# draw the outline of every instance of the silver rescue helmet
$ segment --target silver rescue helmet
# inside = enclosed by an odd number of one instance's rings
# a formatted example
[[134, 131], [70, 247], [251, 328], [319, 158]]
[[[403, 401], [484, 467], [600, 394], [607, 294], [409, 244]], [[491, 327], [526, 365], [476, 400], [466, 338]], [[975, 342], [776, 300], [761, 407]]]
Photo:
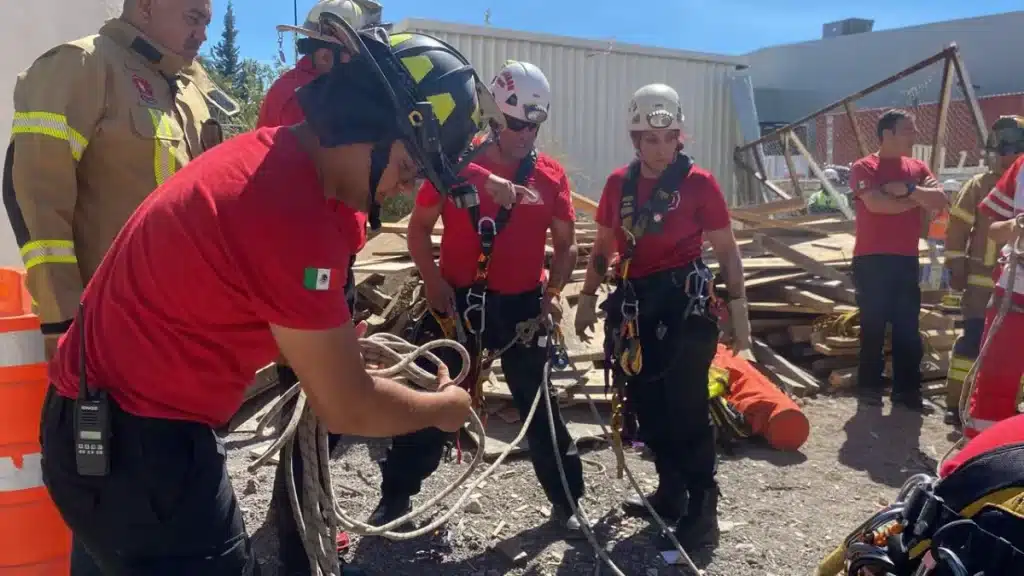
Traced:
[[957, 193], [961, 188], [960, 184], [957, 180], [953, 179], [947, 179], [942, 183], [943, 191], [950, 195]]
[[838, 171], [833, 168], [826, 168], [823, 172], [824, 179], [831, 183], [835, 183], [839, 182], [839, 176]]
[[629, 105], [628, 128], [629, 132], [681, 130], [684, 118], [681, 107], [678, 93], [672, 88], [664, 84], [656, 83], [643, 86], [634, 93]]
[[309, 31], [316, 32], [320, 30], [320, 18], [322, 14], [329, 13], [342, 19], [354, 29], [360, 29], [379, 24], [381, 19], [382, 5], [374, 0], [320, 0], [309, 11], [302, 27]]
[[533, 124], [541, 124], [548, 118], [551, 102], [551, 89], [547, 78], [537, 66], [531, 63], [509, 60], [493, 79], [490, 88], [499, 110], [508, 117]]

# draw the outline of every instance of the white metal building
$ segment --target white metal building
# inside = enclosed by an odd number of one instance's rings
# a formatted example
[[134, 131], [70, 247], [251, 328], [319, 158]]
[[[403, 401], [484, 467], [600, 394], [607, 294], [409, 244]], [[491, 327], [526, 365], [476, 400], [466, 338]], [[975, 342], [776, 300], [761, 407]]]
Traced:
[[[0, 35], [0, 92], [0, 140], [4, 144], [4, 151], [9, 140], [13, 111], [12, 94], [16, 76], [46, 50], [60, 43], [96, 32], [104, 20], [120, 12], [121, 0], [33, 0], [29, 2], [13, 1], [0, 3], [0, 20], [4, 23], [5, 33]], [[18, 249], [5, 212], [0, 219], [0, 266], [22, 267]]]
[[410, 19], [395, 24], [394, 32], [415, 31], [431, 34], [459, 49], [476, 68], [484, 81], [488, 82], [508, 59], [528, 61], [542, 68], [552, 85], [553, 97], [551, 116], [541, 131], [539, 142], [542, 150], [560, 159], [566, 167], [576, 191], [596, 199], [600, 193], [607, 175], [633, 158], [634, 152], [626, 130], [628, 101], [635, 90], [646, 83], [661, 82], [673, 86], [681, 95], [688, 154], [717, 177], [727, 198], [732, 199], [735, 188], [732, 156], [735, 147], [741, 143], [739, 126], [730, 96], [730, 74], [745, 61], [739, 58], [546, 35], [494, 28], [416, 19]]

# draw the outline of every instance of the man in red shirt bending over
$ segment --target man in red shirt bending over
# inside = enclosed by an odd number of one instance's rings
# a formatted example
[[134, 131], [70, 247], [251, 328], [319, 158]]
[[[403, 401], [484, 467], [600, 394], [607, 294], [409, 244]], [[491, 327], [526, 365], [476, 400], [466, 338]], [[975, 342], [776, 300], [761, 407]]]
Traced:
[[[468, 210], [440, 196], [429, 182], [419, 192], [408, 229], [408, 247], [424, 281], [428, 303], [433, 313], [424, 316], [425, 333], [444, 333], [439, 320], [455, 318], [456, 323], [466, 321], [467, 343], [477, 362], [482, 351], [502, 351], [502, 368], [521, 418], [525, 420], [541, 384], [548, 348], [539, 345], [540, 338], [547, 338], [543, 330], [526, 342], [516, 342], [518, 324], [549, 314], [556, 323], [561, 319], [560, 290], [569, 278], [577, 256], [570, 186], [566, 173], [556, 160], [535, 150], [534, 143], [541, 124], [547, 118], [550, 101], [549, 83], [538, 67], [526, 62], [509, 62], [495, 78], [490, 88], [508, 126], [474, 163], [475, 179], [483, 179], [488, 171], [529, 189], [504, 207], [482, 194], [479, 206]], [[423, 480], [436, 470], [451, 435], [434, 427], [395, 438], [382, 467], [382, 499], [369, 521], [377, 526], [393, 521], [410, 511], [410, 497], [419, 492]], [[563, 488], [553, 449], [549, 423], [542, 401], [527, 431], [532, 464], [557, 518], [572, 530], [579, 526]], [[553, 398], [554, 427], [569, 487], [575, 504], [581, 498], [584, 488], [581, 461]], [[444, 222], [439, 267], [434, 263], [431, 234], [438, 217]], [[550, 229], [554, 251], [550, 276], [543, 291], [546, 235]], [[460, 359], [444, 357], [453, 372], [459, 370]]]
[[[64, 520], [107, 576], [152, 575], [226, 576], [259, 574], [225, 466], [225, 448], [213, 430], [228, 421], [239, 408], [253, 373], [283, 351], [299, 375], [313, 410], [331, 432], [370, 436], [392, 436], [431, 426], [453, 431], [462, 426], [470, 409], [470, 396], [457, 386], [426, 394], [366, 373], [342, 288], [352, 247], [349, 232], [355, 221], [343, 222], [325, 208], [325, 195], [362, 211], [377, 198], [403, 192], [424, 176], [445, 192], [458, 185], [458, 162], [478, 129], [481, 112], [475, 71], [454, 49], [428, 36], [413, 33], [388, 39], [362, 35], [328, 18], [321, 22], [357, 56], [298, 92], [308, 122], [290, 128], [262, 129], [233, 138], [204, 154], [151, 194], [127, 222], [84, 292], [82, 312], [62, 338], [49, 370], [52, 378], [41, 421], [44, 482]], [[432, 65], [428, 75], [415, 74], [401, 62], [412, 54]], [[435, 114], [432, 99], [452, 103]]]
[[853, 275], [861, 326], [857, 385], [862, 395], [869, 403], [881, 402], [885, 361], [883, 353], [887, 323], [892, 325], [893, 384], [892, 401], [914, 410], [924, 410], [920, 368], [923, 352], [919, 329], [920, 301], [919, 240], [924, 211], [937, 212], [947, 207], [948, 197], [924, 162], [910, 157], [916, 136], [915, 118], [903, 110], [889, 110], [877, 122], [877, 134], [881, 144], [878, 151], [855, 162], [850, 171], [856, 217]]

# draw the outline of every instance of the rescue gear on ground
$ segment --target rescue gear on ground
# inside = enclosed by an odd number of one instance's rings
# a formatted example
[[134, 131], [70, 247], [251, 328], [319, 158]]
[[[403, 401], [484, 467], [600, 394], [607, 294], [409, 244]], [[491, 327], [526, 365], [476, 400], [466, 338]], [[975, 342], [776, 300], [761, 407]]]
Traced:
[[852, 532], [818, 567], [817, 576], [884, 574], [896, 576], [931, 575], [1015, 574], [1024, 572], [1024, 473], [1024, 444], [1011, 444], [990, 450], [968, 460], [947, 476], [938, 479], [924, 474], [915, 475], [906, 481], [894, 502], [875, 514]]
[[725, 414], [740, 416], [726, 422], [738, 438], [756, 435], [764, 438], [773, 448], [784, 451], [798, 451], [808, 438], [810, 430], [809, 421], [792, 398], [780, 389], [749, 361], [737, 356], [724, 344], [719, 344], [709, 372], [709, 392], [712, 398], [720, 397], [731, 406]]
[[551, 90], [547, 78], [537, 66], [528, 62], [508, 61], [492, 81], [490, 88], [498, 107], [503, 114], [518, 120], [534, 124], [542, 124], [548, 117], [551, 101]]
[[330, 12], [322, 12], [319, 33], [295, 27], [279, 26], [278, 30], [292, 30], [320, 40], [342, 44], [354, 55], [351, 63], [334, 66], [331, 71], [299, 90], [299, 99], [307, 121], [325, 148], [354, 143], [372, 143], [370, 180], [371, 228], [379, 228], [379, 206], [376, 201], [377, 186], [389, 160], [391, 147], [395, 141], [402, 141], [424, 177], [443, 195], [476, 197], [476, 191], [458, 175], [475, 156], [470, 144], [474, 135], [488, 126], [504, 126], [503, 118], [488, 90], [464, 56], [451, 46], [433, 37], [419, 33], [402, 33], [389, 36], [381, 27], [357, 32], [342, 19]]
[[993, 188], [1001, 175], [997, 173], [990, 171], [973, 177], [967, 181], [953, 200], [950, 210], [950, 219], [946, 231], [944, 255], [946, 268], [950, 270], [950, 285], [954, 290], [963, 291], [960, 308], [964, 318], [983, 318], [994, 285], [993, 274], [998, 258], [998, 247], [994, 241], [988, 238], [988, 230], [993, 218], [978, 209], [978, 205]]
[[643, 86], [634, 93], [629, 105], [628, 130], [632, 132], [639, 131], [656, 131], [681, 130], [684, 119], [678, 93], [672, 88], [664, 84], [657, 83]]
[[238, 106], [214, 86], [198, 62], [188, 63], [171, 51], [156, 44], [123, 19], [111, 19], [95, 34], [50, 49], [19, 75], [15, 86], [12, 136], [4, 166], [3, 200], [28, 273], [27, 284], [42, 322], [43, 334], [57, 336], [65, 332], [76, 312], [84, 290], [118, 232], [142, 201], [191, 159], [218, 142], [219, 128], [212, 127], [208, 103], [230, 113]]

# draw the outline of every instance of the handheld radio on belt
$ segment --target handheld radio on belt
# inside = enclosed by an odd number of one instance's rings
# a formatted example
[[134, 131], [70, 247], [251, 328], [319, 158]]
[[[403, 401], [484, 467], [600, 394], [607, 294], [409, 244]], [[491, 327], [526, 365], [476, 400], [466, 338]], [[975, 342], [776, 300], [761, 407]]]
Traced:
[[[469, 381], [474, 383], [471, 393], [476, 403], [482, 399], [482, 383], [479, 378], [485, 364], [480, 360], [484, 354], [482, 336], [486, 326], [486, 299], [487, 281], [495, 242], [497, 237], [507, 224], [511, 216], [512, 208], [500, 207], [494, 219], [481, 215], [479, 204], [469, 207], [468, 211], [471, 219], [475, 224], [481, 247], [474, 284], [470, 288], [466, 295], [467, 308], [463, 314], [466, 329], [476, 337], [477, 351], [470, 374]], [[525, 185], [536, 166], [537, 154], [534, 150], [521, 160], [513, 179], [514, 184]], [[479, 315], [479, 329], [474, 329], [469, 317], [475, 312]]]
[[86, 356], [85, 319], [84, 303], [80, 303], [78, 322], [79, 336], [79, 394], [74, 403], [75, 445], [77, 472], [83, 476], [105, 476], [109, 474], [110, 466], [110, 402], [106, 391], [100, 390], [95, 392], [90, 391], [87, 380]]

